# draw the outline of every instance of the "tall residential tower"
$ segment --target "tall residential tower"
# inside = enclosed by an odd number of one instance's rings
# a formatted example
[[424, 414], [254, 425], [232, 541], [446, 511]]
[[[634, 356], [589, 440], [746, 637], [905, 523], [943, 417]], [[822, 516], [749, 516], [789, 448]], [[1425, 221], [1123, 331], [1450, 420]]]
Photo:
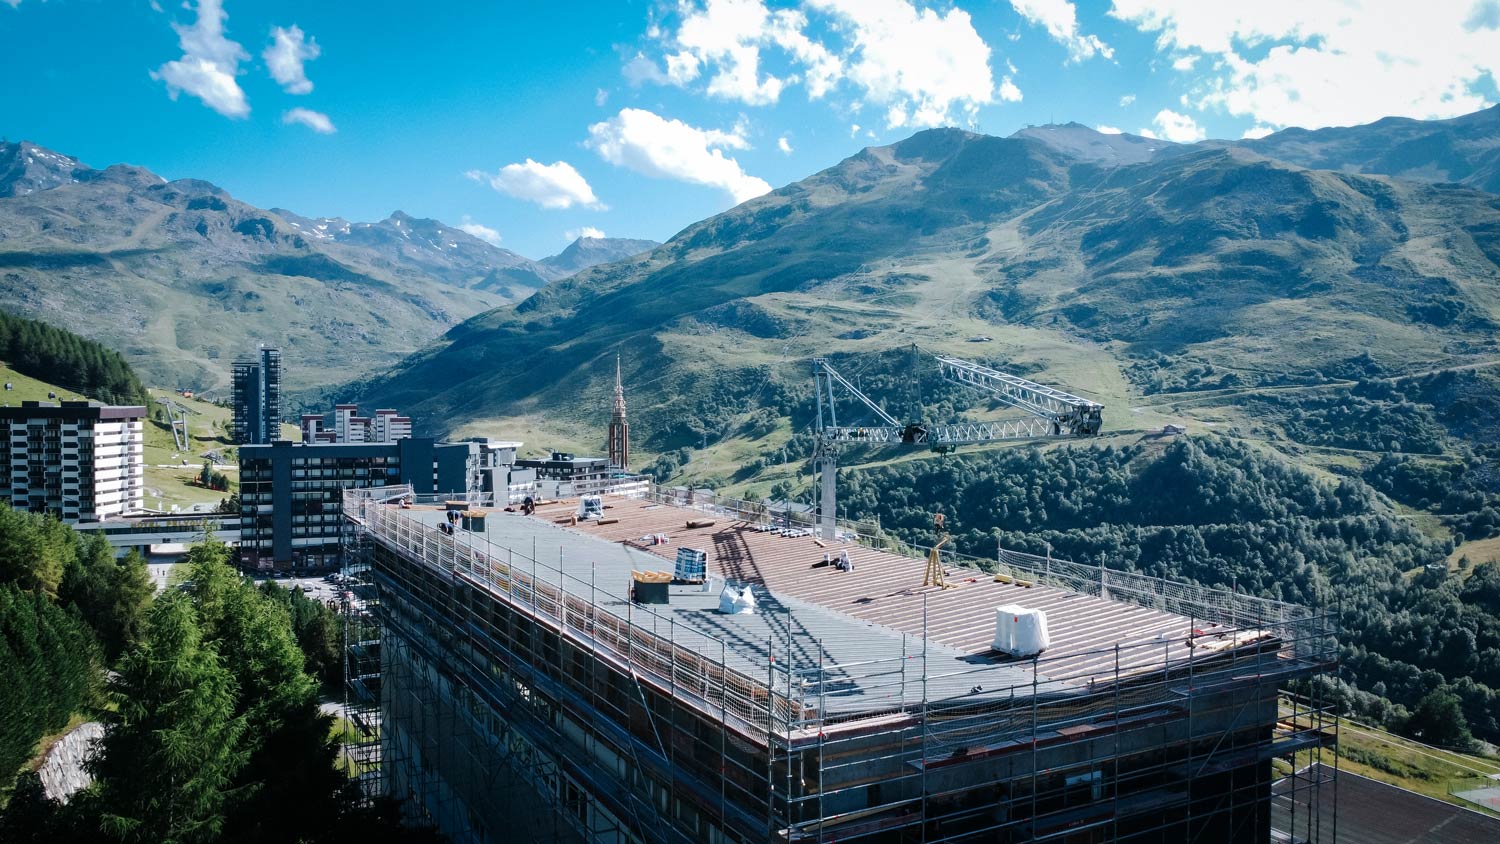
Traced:
[[233, 439], [237, 444], [267, 444], [279, 438], [281, 411], [281, 357], [279, 349], [261, 346], [255, 357], [238, 360], [232, 366]]

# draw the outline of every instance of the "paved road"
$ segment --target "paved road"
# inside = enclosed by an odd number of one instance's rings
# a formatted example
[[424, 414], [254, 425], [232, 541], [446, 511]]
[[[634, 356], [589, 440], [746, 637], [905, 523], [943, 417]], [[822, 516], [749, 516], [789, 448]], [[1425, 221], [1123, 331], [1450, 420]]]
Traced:
[[311, 598], [322, 602], [326, 602], [338, 599], [341, 589], [338, 585], [329, 582], [322, 576], [272, 578], [258, 575], [254, 578], [257, 583], [270, 579], [284, 588], [295, 589], [300, 589]]
[[147, 567], [156, 592], [164, 591], [174, 578], [173, 572], [180, 567], [184, 570], [183, 578], [185, 575], [185, 565], [174, 560], [165, 563], [154, 557], [147, 560]]

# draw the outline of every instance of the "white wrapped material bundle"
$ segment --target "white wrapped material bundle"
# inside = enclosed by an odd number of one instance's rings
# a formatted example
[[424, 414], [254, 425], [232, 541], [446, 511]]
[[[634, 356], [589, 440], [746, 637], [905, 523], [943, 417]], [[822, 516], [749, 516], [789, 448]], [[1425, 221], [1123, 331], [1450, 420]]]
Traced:
[[1005, 605], [996, 608], [995, 636], [992, 645], [993, 649], [1007, 653], [1014, 657], [1030, 657], [1040, 654], [1048, 648], [1050, 643], [1046, 614], [1044, 610], [1026, 608], [1019, 605]]
[[739, 590], [727, 582], [719, 598], [719, 612], [726, 614], [754, 614], [756, 602], [752, 592], [748, 585]]

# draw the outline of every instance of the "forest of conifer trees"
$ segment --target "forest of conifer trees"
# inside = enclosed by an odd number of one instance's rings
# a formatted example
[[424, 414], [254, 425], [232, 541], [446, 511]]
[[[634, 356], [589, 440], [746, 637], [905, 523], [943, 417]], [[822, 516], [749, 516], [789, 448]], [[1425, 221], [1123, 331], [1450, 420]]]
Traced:
[[120, 354], [100, 344], [48, 324], [0, 312], [0, 359], [18, 372], [111, 404], [145, 404], [148, 398], [146, 388]]

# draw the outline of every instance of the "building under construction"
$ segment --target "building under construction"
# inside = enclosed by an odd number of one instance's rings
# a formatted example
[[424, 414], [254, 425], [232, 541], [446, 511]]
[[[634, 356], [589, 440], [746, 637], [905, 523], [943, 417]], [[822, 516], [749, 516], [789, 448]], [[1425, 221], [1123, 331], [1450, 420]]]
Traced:
[[[416, 497], [404, 488], [346, 491], [346, 570], [357, 578], [347, 653], [350, 719], [362, 740], [350, 748], [369, 791], [405, 799], [415, 819], [433, 823], [454, 841], [751, 842], [1231, 842], [1312, 841], [1331, 824], [1301, 808], [1326, 806], [1336, 722], [1307, 680], [1330, 669], [1336, 655], [1331, 614], [1220, 590], [1001, 550], [990, 560], [966, 560], [939, 549], [922, 557], [875, 548], [855, 525], [839, 525], [833, 539], [772, 518], [761, 506], [726, 500], [610, 499], [542, 505], [532, 515]], [[1001, 629], [1024, 614], [1045, 615], [1030, 646], [998, 648]]]

